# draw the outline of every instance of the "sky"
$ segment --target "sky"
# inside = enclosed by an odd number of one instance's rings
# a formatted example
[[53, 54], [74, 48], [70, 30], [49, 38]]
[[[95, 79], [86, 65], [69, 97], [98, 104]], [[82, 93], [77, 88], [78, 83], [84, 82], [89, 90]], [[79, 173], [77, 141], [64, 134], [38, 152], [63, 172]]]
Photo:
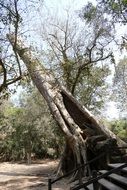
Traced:
[[[71, 7], [73, 10], [76, 9], [74, 10], [82, 8], [88, 1], [86, 0], [46, 0], [45, 3], [48, 8], [50, 7], [54, 10], [57, 9], [60, 13], [61, 11], [63, 8], [63, 7], [66, 8]], [[95, 2], [95, 0], [91, 1], [94, 2]]]
[[[38, 25], [39, 25], [40, 20], [37, 20], [37, 17], [39, 17], [39, 19], [41, 14], [42, 21], [44, 19], [45, 15], [46, 12], [50, 12], [54, 17], [55, 14], [62, 18], [65, 16], [65, 10], [68, 9], [72, 11], [72, 15], [75, 11], [81, 10], [81, 8], [89, 1], [85, 0], [66, 0], [45, 0], [45, 2], [46, 3], [42, 4], [42, 7], [38, 7], [38, 16], [35, 11], [36, 16], [35, 14], [34, 16], [34, 10], [33, 13], [33, 21], [32, 19], [33, 30], [38, 28], [35, 27]], [[109, 101], [106, 105], [107, 112], [106, 110], [105, 112], [106, 114], [108, 119], [118, 118], [119, 116], [118, 109], [117, 111], [116, 106], [114, 102], [113, 101]], [[117, 29], [119, 35], [121, 35], [122, 32], [125, 32], [126, 29], [118, 26]], [[16, 101], [18, 101], [19, 91], [18, 94], [14, 95], [12, 99]], [[117, 61], [120, 57], [119, 55], [116, 51], [117, 59]], [[29, 31], [30, 27], [29, 21], [27, 25]], [[96, 1], [94, 0], [90, 0], [93, 1], [91, 2], [96, 4]], [[28, 13], [28, 17], [32, 14], [30, 13], [32, 12]], [[41, 41], [37, 40], [36, 43], [38, 43]], [[33, 32], [34, 36], [35, 34]], [[42, 9], [43, 11], [40, 10]], [[32, 36], [33, 39], [33, 34]]]

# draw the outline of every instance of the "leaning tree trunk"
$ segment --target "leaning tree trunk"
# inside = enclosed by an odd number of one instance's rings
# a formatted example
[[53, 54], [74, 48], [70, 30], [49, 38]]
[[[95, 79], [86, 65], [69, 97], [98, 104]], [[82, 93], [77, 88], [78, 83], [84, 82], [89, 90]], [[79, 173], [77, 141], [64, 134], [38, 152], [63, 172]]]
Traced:
[[[78, 165], [83, 164], [87, 162], [87, 147], [88, 137], [95, 136], [102, 136], [106, 139], [109, 138], [116, 139], [118, 147], [126, 144], [118, 138], [105, 126], [101, 126], [97, 120], [94, 117], [86, 108], [82, 107], [76, 99], [61, 85], [49, 71], [45, 69], [43, 65], [39, 61], [39, 60], [33, 57], [30, 49], [25, 47], [23, 43], [19, 39], [15, 45], [15, 39], [13, 35], [9, 35], [8, 38], [11, 44], [25, 64], [28, 70], [32, 80], [40, 92], [47, 102], [47, 103], [54, 118], [57, 122], [59, 126], [62, 130], [66, 140], [66, 145], [64, 153], [61, 160], [60, 167], [64, 172], [68, 172], [69, 170], [73, 169]], [[87, 172], [87, 168], [85, 171]], [[92, 141], [89, 142], [92, 143]]]

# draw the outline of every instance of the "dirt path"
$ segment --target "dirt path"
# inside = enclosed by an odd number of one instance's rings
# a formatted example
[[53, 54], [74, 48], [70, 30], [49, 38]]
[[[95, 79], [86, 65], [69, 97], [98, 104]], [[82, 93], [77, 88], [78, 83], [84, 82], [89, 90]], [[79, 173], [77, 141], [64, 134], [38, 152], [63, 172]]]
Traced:
[[[0, 190], [31, 190], [47, 190], [48, 188], [47, 184], [49, 175], [50, 176], [53, 176], [53, 173], [56, 167], [57, 167], [58, 161], [44, 160], [35, 163], [29, 166], [30, 165], [23, 164], [19, 164], [15, 163], [15, 164], [4, 162], [5, 163], [0, 163]], [[68, 183], [66, 180], [64, 180], [60, 182], [53, 185], [53, 190], [69, 190]]]

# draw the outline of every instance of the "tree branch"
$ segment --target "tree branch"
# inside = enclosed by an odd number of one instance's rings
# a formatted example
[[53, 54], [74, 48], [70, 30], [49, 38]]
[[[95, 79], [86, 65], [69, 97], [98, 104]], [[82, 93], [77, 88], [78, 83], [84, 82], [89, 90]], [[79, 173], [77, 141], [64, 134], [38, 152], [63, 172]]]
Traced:
[[0, 93], [6, 85], [6, 81], [7, 75], [6, 69], [2, 60], [0, 58], [0, 64], [2, 68], [4, 74], [3, 78], [3, 82], [0, 87]]

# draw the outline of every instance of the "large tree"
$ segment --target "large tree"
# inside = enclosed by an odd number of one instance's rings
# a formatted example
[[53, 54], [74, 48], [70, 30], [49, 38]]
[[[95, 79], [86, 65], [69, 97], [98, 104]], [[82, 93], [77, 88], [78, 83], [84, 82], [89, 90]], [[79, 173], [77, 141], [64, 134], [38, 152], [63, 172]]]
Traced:
[[88, 108], [95, 111], [99, 110], [102, 106], [107, 93], [106, 88], [106, 78], [109, 74], [109, 62], [111, 62], [113, 54], [108, 45], [113, 41], [113, 32], [111, 24], [104, 18], [102, 13], [94, 18], [94, 24], [86, 23], [85, 19], [76, 19], [72, 17], [70, 12], [67, 11], [64, 19], [59, 18], [59, 16], [53, 20], [55, 20], [52, 24], [52, 16], [50, 20], [50, 15], [48, 15], [48, 20], [44, 21], [43, 25], [40, 27], [42, 39], [45, 41], [46, 47], [46, 53], [43, 52], [44, 59], [55, 74], [55, 75], [72, 94]]
[[[24, 62], [27, 68], [34, 83], [47, 102], [51, 112], [57, 122], [63, 133], [66, 140], [66, 148], [62, 160], [60, 168], [67, 172], [69, 170], [82, 163], [86, 163], [87, 159], [87, 154], [86, 152], [88, 148], [86, 148], [87, 137], [97, 135], [103, 135], [104, 138], [116, 139], [117, 145], [126, 145], [122, 141], [113, 134], [108, 128], [104, 126], [102, 127], [90, 112], [86, 109], [81, 106], [76, 100], [53, 76], [49, 71], [45, 69], [43, 65], [39, 62], [37, 58], [33, 57], [31, 52], [29, 48], [26, 48], [24, 44], [18, 39], [16, 44], [15, 49], [21, 58]], [[8, 38], [14, 49], [15, 40], [14, 35], [8, 35]], [[85, 171], [87, 172], [87, 168]]]
[[[87, 163], [87, 151], [88, 149], [93, 152], [96, 153], [96, 148], [94, 143], [90, 145], [87, 140], [89, 136], [90, 137], [95, 136], [102, 135], [104, 139], [110, 138], [116, 140], [118, 146], [125, 144], [111, 132], [107, 127], [100, 125], [98, 121], [94, 117], [87, 109], [82, 107], [78, 102], [51, 73], [50, 70], [45, 69], [44, 65], [38, 60], [32, 51], [32, 48], [26, 47], [22, 41], [20, 41], [19, 37], [15, 31], [14, 34], [9, 34], [7, 37], [11, 44], [16, 55], [20, 57], [25, 64], [30, 75], [32, 80], [42, 95], [45, 99], [54, 118], [57, 122], [62, 131], [66, 141], [66, 145], [64, 153], [61, 161], [60, 168], [65, 172], [76, 167], [78, 165], [82, 163]], [[99, 22], [98, 25], [94, 25], [98, 29], [96, 34], [92, 40], [92, 45], [91, 43], [87, 50], [88, 54], [89, 62], [83, 62], [81, 65], [81, 69], [83, 69], [85, 63], [85, 66], [98, 61], [98, 59], [102, 59], [107, 55], [103, 51], [101, 47], [105, 46], [105, 44], [101, 44], [101, 38], [98, 42], [98, 34], [103, 38], [101, 35], [103, 30], [99, 28]], [[96, 48], [96, 43], [98, 46], [97, 50], [94, 53], [92, 49]], [[68, 67], [68, 61], [66, 65]], [[85, 171], [87, 174], [87, 169]], [[96, 52], [96, 57], [95, 55]], [[84, 59], [85, 61], [85, 56]]]

